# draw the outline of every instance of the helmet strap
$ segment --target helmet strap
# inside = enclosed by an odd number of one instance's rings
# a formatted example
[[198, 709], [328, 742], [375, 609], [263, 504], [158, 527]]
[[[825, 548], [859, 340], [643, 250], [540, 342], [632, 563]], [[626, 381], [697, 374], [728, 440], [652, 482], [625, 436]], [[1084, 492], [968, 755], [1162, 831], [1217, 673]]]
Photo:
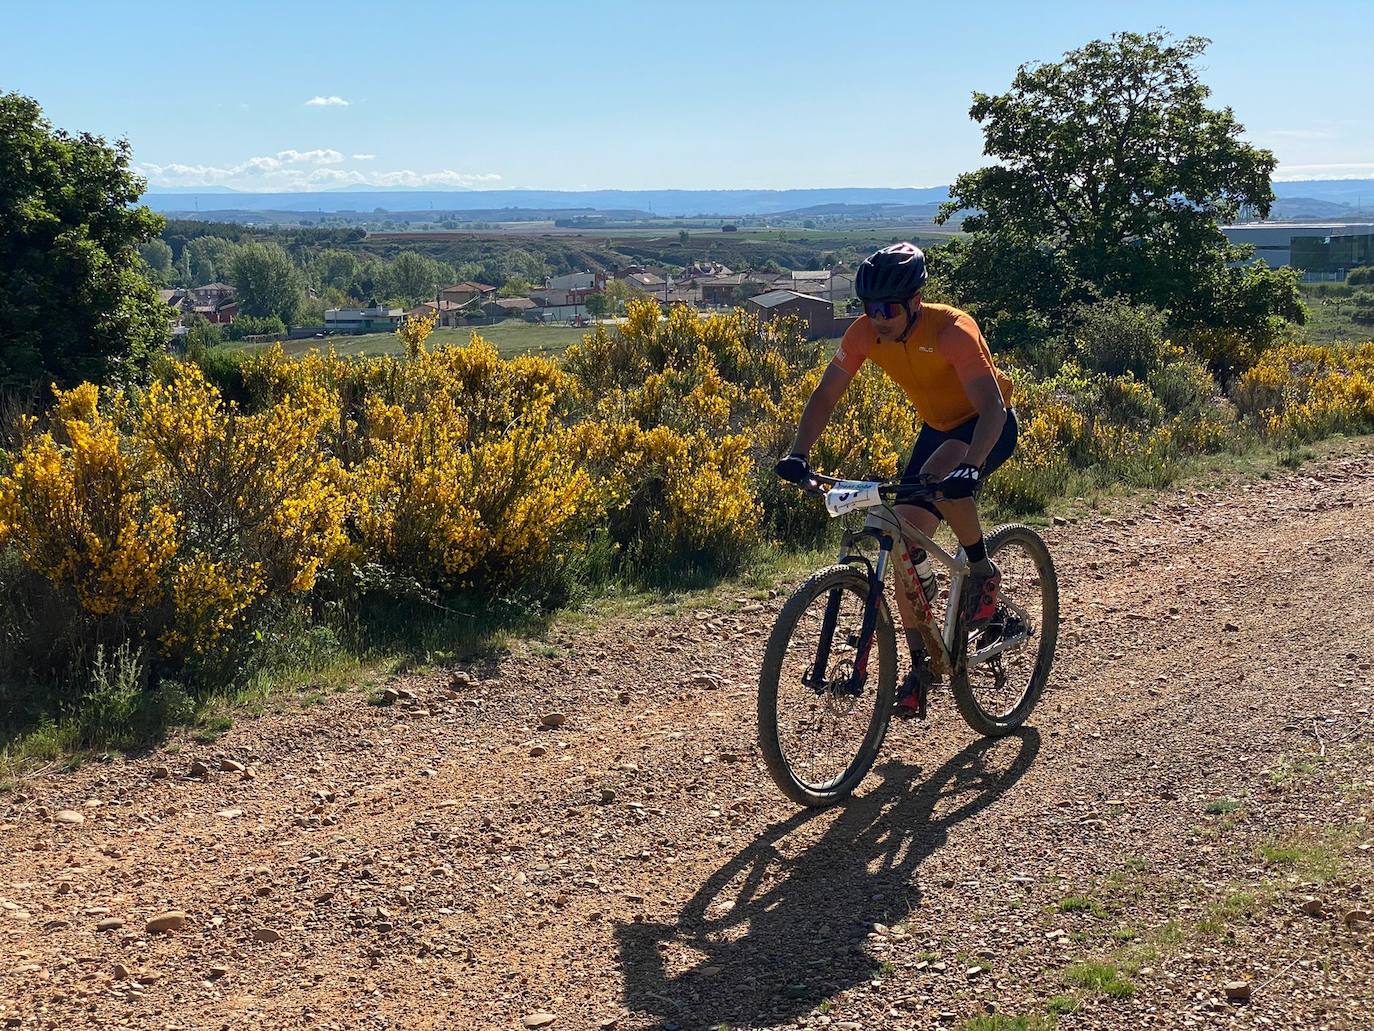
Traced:
[[904, 344], [917, 323], [920, 313], [921, 307], [921, 303], [918, 292], [912, 299], [915, 303], [913, 307], [909, 301], [907, 306], [908, 316], [906, 325], [902, 333], [898, 336], [897, 341]]

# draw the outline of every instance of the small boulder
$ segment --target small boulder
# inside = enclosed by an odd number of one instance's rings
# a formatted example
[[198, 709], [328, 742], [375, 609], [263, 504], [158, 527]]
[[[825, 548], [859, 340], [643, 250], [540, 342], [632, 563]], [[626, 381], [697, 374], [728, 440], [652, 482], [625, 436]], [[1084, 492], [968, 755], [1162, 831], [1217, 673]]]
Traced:
[[149, 933], [168, 933], [184, 928], [189, 916], [184, 912], [179, 910], [168, 910], [157, 914], [149, 920], [145, 926], [145, 930]]

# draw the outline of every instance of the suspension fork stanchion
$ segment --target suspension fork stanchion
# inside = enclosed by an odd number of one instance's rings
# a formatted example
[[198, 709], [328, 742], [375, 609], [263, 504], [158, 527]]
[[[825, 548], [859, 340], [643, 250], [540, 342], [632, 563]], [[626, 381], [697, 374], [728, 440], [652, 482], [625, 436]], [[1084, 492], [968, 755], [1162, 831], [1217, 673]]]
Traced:
[[829, 592], [815, 659], [809, 675], [802, 681], [812, 688], [823, 687], [827, 682], [826, 671], [828, 666], [831, 648], [831, 640], [837, 621], [843, 593], [842, 588], [834, 588]]
[[869, 577], [869, 591], [866, 603], [864, 617], [861, 625], [859, 645], [855, 663], [854, 684], [861, 684], [866, 677], [868, 660], [875, 632], [878, 609], [878, 599], [882, 592], [886, 567], [894, 543], [891, 535], [883, 534], [879, 537], [880, 547], [878, 559]]

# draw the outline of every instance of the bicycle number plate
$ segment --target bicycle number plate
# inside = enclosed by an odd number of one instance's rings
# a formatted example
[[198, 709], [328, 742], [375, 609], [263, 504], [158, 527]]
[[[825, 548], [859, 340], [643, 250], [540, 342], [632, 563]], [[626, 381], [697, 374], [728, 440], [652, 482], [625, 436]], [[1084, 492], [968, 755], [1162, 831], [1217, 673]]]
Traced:
[[855, 509], [873, 507], [882, 503], [879, 494], [879, 483], [868, 481], [840, 481], [826, 493], [825, 502], [830, 516], [839, 516]]

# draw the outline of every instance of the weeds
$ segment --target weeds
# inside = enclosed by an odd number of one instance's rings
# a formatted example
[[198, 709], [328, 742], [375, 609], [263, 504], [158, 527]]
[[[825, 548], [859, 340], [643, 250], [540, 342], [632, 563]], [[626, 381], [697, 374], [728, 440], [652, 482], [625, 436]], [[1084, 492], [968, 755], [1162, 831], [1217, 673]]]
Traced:
[[1134, 983], [1112, 963], [1086, 961], [1074, 964], [1064, 971], [1064, 980], [1066, 984], [1083, 989], [1094, 994], [1115, 998], [1127, 998], [1133, 995], [1136, 989]]

